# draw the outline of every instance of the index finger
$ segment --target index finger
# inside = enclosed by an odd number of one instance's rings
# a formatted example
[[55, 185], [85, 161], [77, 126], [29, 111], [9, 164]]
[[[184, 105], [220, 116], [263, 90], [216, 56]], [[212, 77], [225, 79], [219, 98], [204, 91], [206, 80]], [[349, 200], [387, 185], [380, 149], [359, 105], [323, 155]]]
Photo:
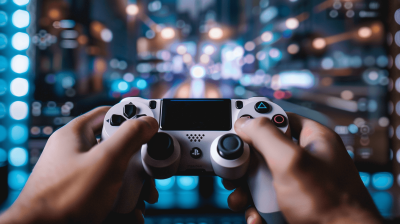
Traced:
[[235, 128], [236, 132], [243, 140], [251, 145], [259, 151], [263, 156], [273, 173], [280, 172], [285, 172], [288, 166], [297, 158], [302, 155], [304, 151], [289, 138], [280, 130], [267, 118], [263, 117], [260, 117], [255, 119], [241, 118], [235, 123]]
[[342, 143], [341, 138], [333, 131], [327, 127], [315, 121], [301, 116], [293, 113], [287, 113], [293, 137], [299, 140], [299, 145], [309, 151], [314, 155], [322, 159], [327, 160], [334, 158], [334, 154], [339, 150], [334, 150], [340, 147], [338, 144]]

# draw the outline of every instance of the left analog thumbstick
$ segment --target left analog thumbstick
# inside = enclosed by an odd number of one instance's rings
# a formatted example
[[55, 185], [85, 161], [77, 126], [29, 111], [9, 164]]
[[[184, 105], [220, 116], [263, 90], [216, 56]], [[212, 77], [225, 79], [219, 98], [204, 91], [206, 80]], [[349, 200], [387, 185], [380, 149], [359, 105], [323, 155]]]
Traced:
[[147, 152], [150, 157], [156, 160], [165, 160], [167, 159], [173, 154], [174, 150], [174, 143], [172, 138], [169, 134], [163, 133], [158, 133], [146, 144], [148, 145]]

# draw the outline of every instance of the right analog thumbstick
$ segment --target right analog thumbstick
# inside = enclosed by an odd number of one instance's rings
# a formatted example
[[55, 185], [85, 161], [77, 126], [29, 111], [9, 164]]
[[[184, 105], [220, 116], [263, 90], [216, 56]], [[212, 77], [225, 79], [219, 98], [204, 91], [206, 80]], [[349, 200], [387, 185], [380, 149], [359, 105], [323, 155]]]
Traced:
[[241, 157], [244, 151], [244, 146], [243, 142], [240, 138], [240, 137], [234, 134], [226, 134], [219, 139], [217, 148], [219, 155], [225, 159], [229, 160], [233, 160], [237, 159]]
[[165, 160], [167, 159], [173, 154], [174, 150], [174, 145], [173, 140], [171, 136], [165, 133], [157, 133], [147, 144], [147, 152], [151, 158], [155, 159], [156, 160]]

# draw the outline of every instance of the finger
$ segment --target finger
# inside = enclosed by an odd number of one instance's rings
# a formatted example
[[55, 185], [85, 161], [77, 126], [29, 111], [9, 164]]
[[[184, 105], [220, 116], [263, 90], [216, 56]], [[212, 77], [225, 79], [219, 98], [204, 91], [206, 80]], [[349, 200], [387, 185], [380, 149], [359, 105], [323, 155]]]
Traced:
[[151, 204], [153, 204], [157, 202], [159, 197], [158, 191], [157, 191], [154, 179], [150, 179], [150, 178], [146, 180], [144, 185], [142, 189], [141, 195], [142, 199]]
[[334, 154], [339, 151], [335, 149], [339, 148], [338, 144], [343, 142], [337, 134], [327, 127], [317, 122], [312, 120], [293, 113], [288, 113], [289, 121], [293, 136], [294, 137], [299, 140], [299, 145], [307, 150], [312, 154], [324, 160], [328, 161], [334, 158]]
[[245, 215], [245, 216], [247, 223], [248, 224], [262, 224], [262, 219], [258, 212], [257, 211], [254, 207], [249, 208], [246, 212]]
[[158, 130], [158, 126], [157, 122], [154, 118], [150, 117], [143, 117], [133, 120], [128, 120], [121, 125], [121, 126], [111, 137], [97, 145], [91, 152], [95, 154], [98, 153], [106, 157], [106, 160], [119, 165], [125, 170], [128, 163], [133, 154], [134, 154], [140, 150], [142, 145], [148, 142], [155, 134]]
[[301, 156], [304, 151], [289, 138], [267, 118], [263, 117], [258, 117], [260, 118], [252, 119], [241, 118], [235, 122], [235, 131], [244, 141], [250, 144], [262, 154], [270, 168], [273, 174], [281, 174], [279, 172], [285, 172], [292, 163]]
[[136, 209], [140, 210], [143, 215], [145, 215], [145, 209], [146, 205], [145, 207], [145, 202], [141, 200], [139, 200], [135, 209]]
[[[98, 143], [95, 136], [101, 133], [104, 118], [106, 114], [110, 107], [99, 107], [95, 109], [74, 119], [62, 128], [54, 133], [53, 135], [56, 136], [60, 135], [60, 137], [70, 144], [78, 143], [79, 147], [70, 147], [81, 151], [87, 151]], [[58, 136], [54, 138], [59, 140]], [[53, 138], [50, 138], [51, 141]]]
[[67, 124], [66, 126], [75, 130], [81, 130], [90, 131], [91, 134], [95, 136], [101, 133], [102, 128], [105, 115], [111, 107], [107, 106], [102, 106], [104, 107], [99, 107], [92, 110], [76, 118]]
[[243, 187], [238, 187], [234, 192], [229, 195], [228, 200], [228, 205], [231, 210], [237, 212], [242, 211], [250, 204], [249, 197], [250, 199], [249, 195], [250, 193], [247, 188]]
[[225, 189], [229, 190], [233, 190], [237, 188], [238, 184], [230, 180], [223, 179], [222, 182], [222, 183], [225, 188]]

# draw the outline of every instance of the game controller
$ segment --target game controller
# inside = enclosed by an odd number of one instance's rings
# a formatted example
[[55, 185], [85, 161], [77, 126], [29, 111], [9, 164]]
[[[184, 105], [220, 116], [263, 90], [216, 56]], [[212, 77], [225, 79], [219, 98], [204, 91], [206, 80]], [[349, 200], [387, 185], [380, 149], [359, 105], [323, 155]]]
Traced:
[[267, 223], [272, 224], [286, 223], [277, 203], [276, 194], [272, 182], [272, 176], [267, 165], [261, 155], [252, 149], [235, 134], [234, 125], [235, 121], [242, 117], [248, 117], [252, 118], [263, 117], [269, 118], [284, 134], [288, 128], [288, 118], [285, 112], [281, 107], [264, 97], [256, 97], [244, 100], [230, 99], [162, 99], [148, 100], [136, 97], [124, 99], [109, 110], [105, 117], [102, 133], [102, 140], [106, 140], [115, 133], [121, 124], [128, 119], [134, 119], [144, 116], [149, 116], [155, 118], [159, 125], [159, 131], [147, 144], [143, 145], [141, 151], [132, 157], [124, 177], [124, 181], [119, 193], [114, 210], [120, 213], [129, 213], [135, 208], [141, 189], [146, 178], [164, 179], [176, 175], [216, 175], [227, 180], [236, 180], [246, 176], [255, 206], [260, 214]]

